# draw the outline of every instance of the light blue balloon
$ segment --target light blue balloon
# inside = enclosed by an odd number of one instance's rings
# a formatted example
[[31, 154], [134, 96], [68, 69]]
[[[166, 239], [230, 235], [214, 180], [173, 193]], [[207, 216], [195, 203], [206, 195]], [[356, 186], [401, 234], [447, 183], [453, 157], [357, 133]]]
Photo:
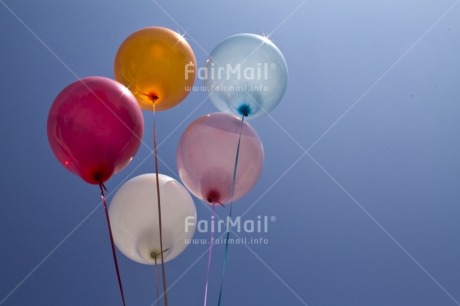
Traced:
[[287, 64], [280, 50], [268, 39], [258, 35], [245, 33], [232, 36], [228, 38], [215, 47], [207, 60], [205, 78], [205, 82], [209, 98], [220, 111], [253, 118], [262, 116], [273, 110], [280, 102], [284, 94], [287, 84]]

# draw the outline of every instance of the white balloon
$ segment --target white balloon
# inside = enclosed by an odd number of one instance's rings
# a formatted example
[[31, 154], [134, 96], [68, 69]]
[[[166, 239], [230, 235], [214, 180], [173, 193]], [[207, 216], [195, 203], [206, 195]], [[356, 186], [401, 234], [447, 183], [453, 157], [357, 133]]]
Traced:
[[[134, 261], [144, 264], [155, 264], [155, 255], [157, 255], [157, 264], [161, 261], [158, 211], [156, 181], [156, 176], [153, 172], [135, 177], [123, 184], [114, 196], [109, 209], [109, 214], [111, 222], [114, 241], [118, 249], [126, 256]], [[159, 179], [161, 202], [163, 250], [164, 261], [170, 261], [183, 252], [187, 245], [187, 240], [192, 238], [196, 227], [196, 209], [192, 198], [187, 190], [176, 180], [165, 175], [159, 174]]]

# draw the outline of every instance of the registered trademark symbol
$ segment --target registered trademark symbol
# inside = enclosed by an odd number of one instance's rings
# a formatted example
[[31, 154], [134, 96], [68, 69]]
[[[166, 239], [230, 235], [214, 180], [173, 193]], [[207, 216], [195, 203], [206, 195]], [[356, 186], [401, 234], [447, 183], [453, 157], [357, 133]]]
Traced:
[[275, 216], [271, 216], [270, 219], [271, 222], [276, 222], [276, 217]]
[[[270, 66], [271, 69], [276, 69], [277, 65], [276, 67], [276, 63], [272, 63]], [[276, 218], [275, 217], [275, 219], [276, 219]]]

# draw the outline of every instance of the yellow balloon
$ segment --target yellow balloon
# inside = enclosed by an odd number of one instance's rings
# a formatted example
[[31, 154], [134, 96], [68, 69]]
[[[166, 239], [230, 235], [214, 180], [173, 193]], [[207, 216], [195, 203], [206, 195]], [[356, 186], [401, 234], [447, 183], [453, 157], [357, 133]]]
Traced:
[[192, 49], [184, 37], [169, 29], [161, 27], [148, 27], [132, 33], [120, 46], [115, 57], [114, 68], [115, 79], [130, 89], [143, 109], [159, 111], [171, 108], [181, 102], [189, 93], [194, 83], [196, 71], [196, 60]]

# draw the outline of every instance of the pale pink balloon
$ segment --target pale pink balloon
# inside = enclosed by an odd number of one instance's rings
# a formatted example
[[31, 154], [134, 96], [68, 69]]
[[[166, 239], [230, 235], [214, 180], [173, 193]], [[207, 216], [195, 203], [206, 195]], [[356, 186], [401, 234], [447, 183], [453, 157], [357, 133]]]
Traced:
[[53, 103], [49, 112], [47, 125], [48, 139], [53, 152], [58, 160], [65, 168], [79, 176], [88, 183], [95, 184], [103, 183], [113, 175], [124, 168], [131, 160], [139, 148], [143, 133], [143, 118], [142, 113], [135, 98], [129, 90], [121, 84], [113, 80], [103, 77], [86, 77], [74, 82], [62, 90]]
[[[177, 165], [180, 178], [189, 191], [197, 197], [212, 204], [219, 203], [223, 204], [241, 198], [251, 190], [259, 179], [262, 170], [264, 156], [262, 142], [254, 129], [246, 121], [241, 126], [241, 118], [226, 113], [212, 113], [199, 118], [189, 125], [180, 139], [177, 150]], [[232, 198], [232, 187], [234, 168], [240, 130], [241, 130], [241, 140], [234, 193]]]

